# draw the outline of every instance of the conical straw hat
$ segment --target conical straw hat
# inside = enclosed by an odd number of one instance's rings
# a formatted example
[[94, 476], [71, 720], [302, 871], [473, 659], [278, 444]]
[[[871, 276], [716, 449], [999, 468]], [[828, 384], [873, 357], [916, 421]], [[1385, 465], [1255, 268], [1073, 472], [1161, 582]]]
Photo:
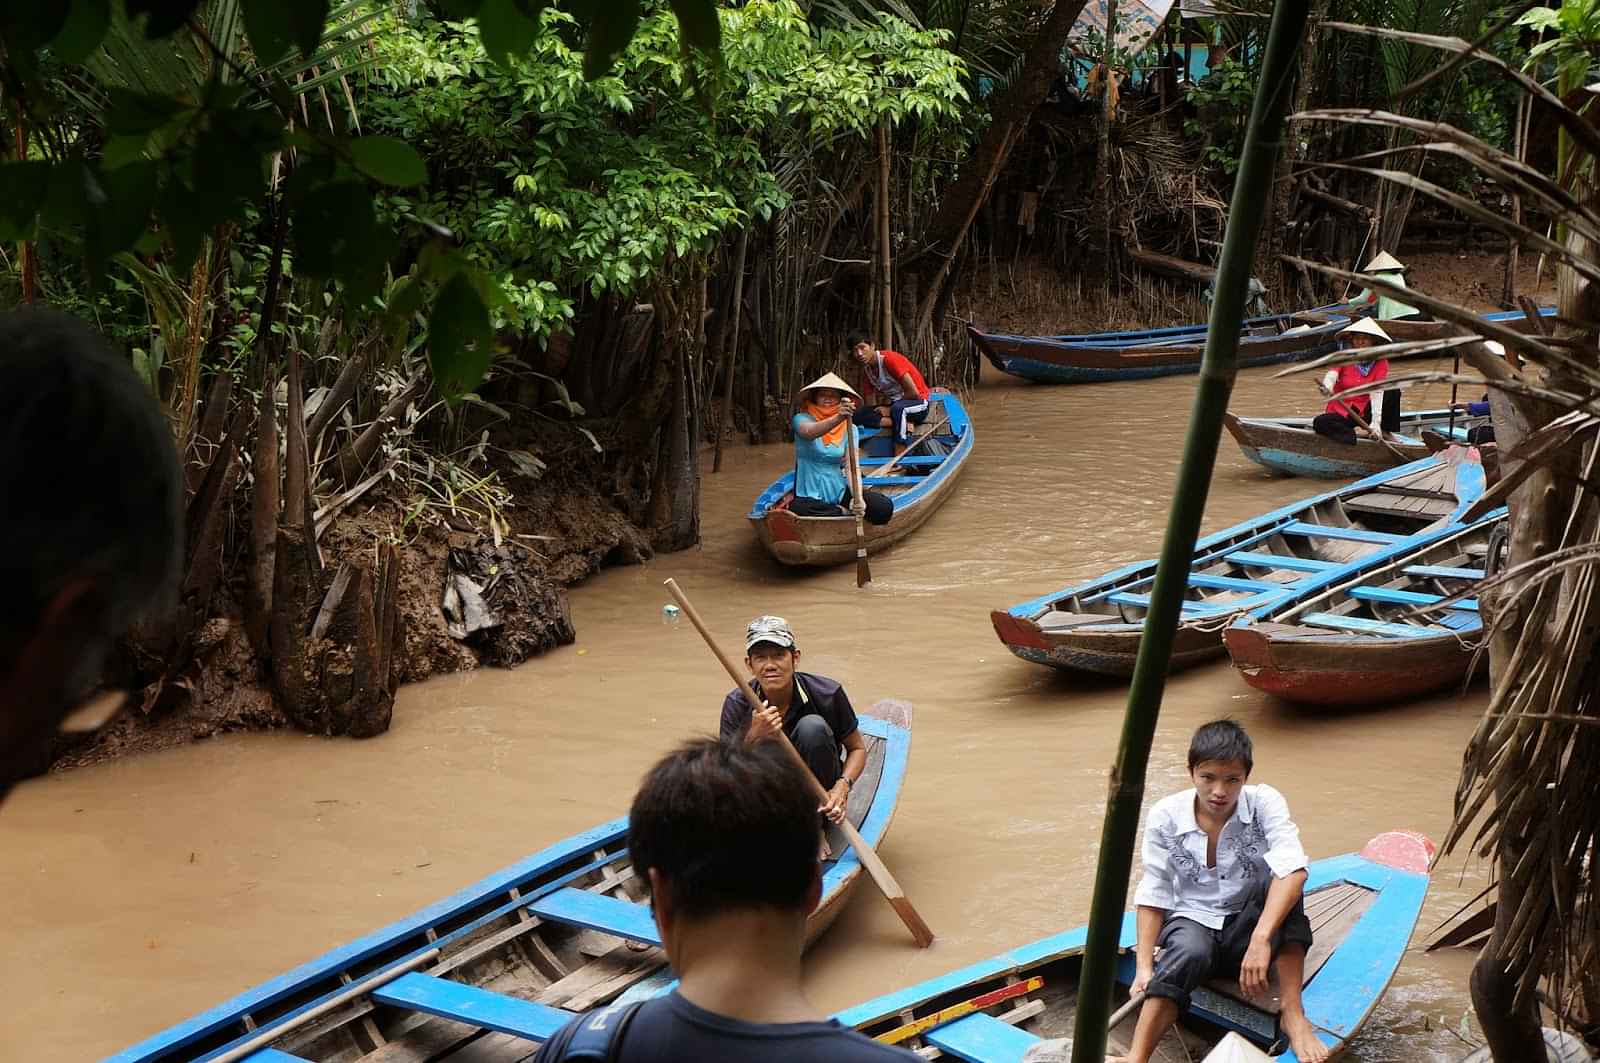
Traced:
[[1369, 272], [1404, 271], [1407, 267], [1387, 252], [1381, 252], [1370, 261], [1362, 272]]
[[830, 372], [799, 389], [801, 395], [810, 390], [820, 388], [831, 388], [850, 395], [860, 401], [860, 395], [846, 382], [836, 374]]
[[1250, 1043], [1236, 1033], [1229, 1033], [1204, 1059], [1203, 1063], [1266, 1063], [1272, 1058]]
[[1363, 334], [1372, 336], [1381, 340], [1386, 343], [1394, 342], [1383, 328], [1373, 318], [1362, 318], [1351, 325], [1341, 330], [1339, 335], [1354, 334]]

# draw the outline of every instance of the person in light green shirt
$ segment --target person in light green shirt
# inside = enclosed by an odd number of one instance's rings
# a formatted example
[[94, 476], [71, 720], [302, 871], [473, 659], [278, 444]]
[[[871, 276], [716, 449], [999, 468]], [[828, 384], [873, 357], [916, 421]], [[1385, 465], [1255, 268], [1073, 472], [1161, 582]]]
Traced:
[[[1390, 295], [1370, 288], [1364, 288], [1348, 305], [1355, 308], [1375, 307], [1375, 317], [1379, 320], [1424, 320], [1425, 316], [1416, 308], [1399, 301]], [[1402, 288], [1406, 287], [1404, 276], [1405, 265], [1386, 252], [1380, 252], [1362, 271]]]

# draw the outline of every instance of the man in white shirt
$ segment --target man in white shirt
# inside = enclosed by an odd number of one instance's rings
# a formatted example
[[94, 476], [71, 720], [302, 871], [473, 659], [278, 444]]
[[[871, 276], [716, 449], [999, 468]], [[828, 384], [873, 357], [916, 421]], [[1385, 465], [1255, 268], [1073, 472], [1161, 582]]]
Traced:
[[1263, 997], [1269, 990], [1269, 968], [1276, 973], [1281, 1003], [1280, 1022], [1294, 1052], [1305, 1063], [1319, 1063], [1330, 1055], [1304, 1014], [1301, 998], [1305, 957], [1313, 936], [1302, 904], [1308, 861], [1283, 796], [1269, 785], [1246, 785], [1253, 763], [1252, 743], [1243, 728], [1228, 719], [1199, 727], [1192, 740], [1187, 761], [1195, 787], [1163, 799], [1152, 806], [1146, 823], [1142, 854], [1144, 874], [1134, 896], [1137, 909], [1137, 974], [1130, 992], [1146, 994], [1127, 1062], [1147, 1063], [1161, 1038], [1188, 1006], [1191, 990], [1210, 978], [1235, 976], [1246, 994]]

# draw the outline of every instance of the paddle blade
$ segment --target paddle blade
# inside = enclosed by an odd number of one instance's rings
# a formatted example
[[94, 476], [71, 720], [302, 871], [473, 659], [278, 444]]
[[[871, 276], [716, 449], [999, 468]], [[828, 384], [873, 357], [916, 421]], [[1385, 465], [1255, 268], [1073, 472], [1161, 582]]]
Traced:
[[870, 582], [872, 578], [870, 567], [864, 547], [857, 546], [856, 581], [859, 588]]
[[915, 943], [920, 947], [927, 948], [933, 943], [935, 935], [905, 895], [887, 897], [887, 899], [911, 934]]

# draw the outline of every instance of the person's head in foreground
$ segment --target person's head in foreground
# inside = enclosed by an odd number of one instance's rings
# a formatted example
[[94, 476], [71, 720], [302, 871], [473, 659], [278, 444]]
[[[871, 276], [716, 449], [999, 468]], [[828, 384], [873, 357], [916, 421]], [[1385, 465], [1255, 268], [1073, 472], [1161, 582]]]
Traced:
[[849, 333], [846, 338], [846, 348], [851, 357], [864, 366], [870, 363], [877, 353], [877, 348], [870, 335], [864, 331], [858, 330]]
[[770, 703], [776, 700], [787, 704], [787, 694], [794, 680], [794, 675], [800, 655], [795, 636], [788, 622], [781, 617], [765, 615], [754, 618], [747, 627], [746, 642], [747, 655], [746, 664], [759, 683], [764, 699]]
[[163, 600], [177, 573], [181, 547], [179, 467], [169, 428], [155, 400], [128, 363], [83, 322], [47, 309], [0, 313], [0, 574], [9, 601], [0, 616], [0, 800], [17, 780], [42, 769], [57, 729], [94, 691], [113, 645], [150, 606]]
[[1222, 820], [1230, 817], [1253, 767], [1253, 752], [1251, 739], [1239, 723], [1225, 719], [1211, 722], [1198, 728], [1192, 738], [1188, 754], [1188, 767], [1199, 800], [1207, 810]]
[[724, 743], [710, 738], [691, 741], [659, 761], [644, 778], [631, 807], [628, 844], [635, 872], [648, 880], [657, 925], [674, 970], [686, 977], [689, 967], [728, 940], [725, 931], [737, 928], [783, 950], [772, 961], [798, 963], [807, 918], [821, 896], [817, 804], [801, 771], [776, 743]]

